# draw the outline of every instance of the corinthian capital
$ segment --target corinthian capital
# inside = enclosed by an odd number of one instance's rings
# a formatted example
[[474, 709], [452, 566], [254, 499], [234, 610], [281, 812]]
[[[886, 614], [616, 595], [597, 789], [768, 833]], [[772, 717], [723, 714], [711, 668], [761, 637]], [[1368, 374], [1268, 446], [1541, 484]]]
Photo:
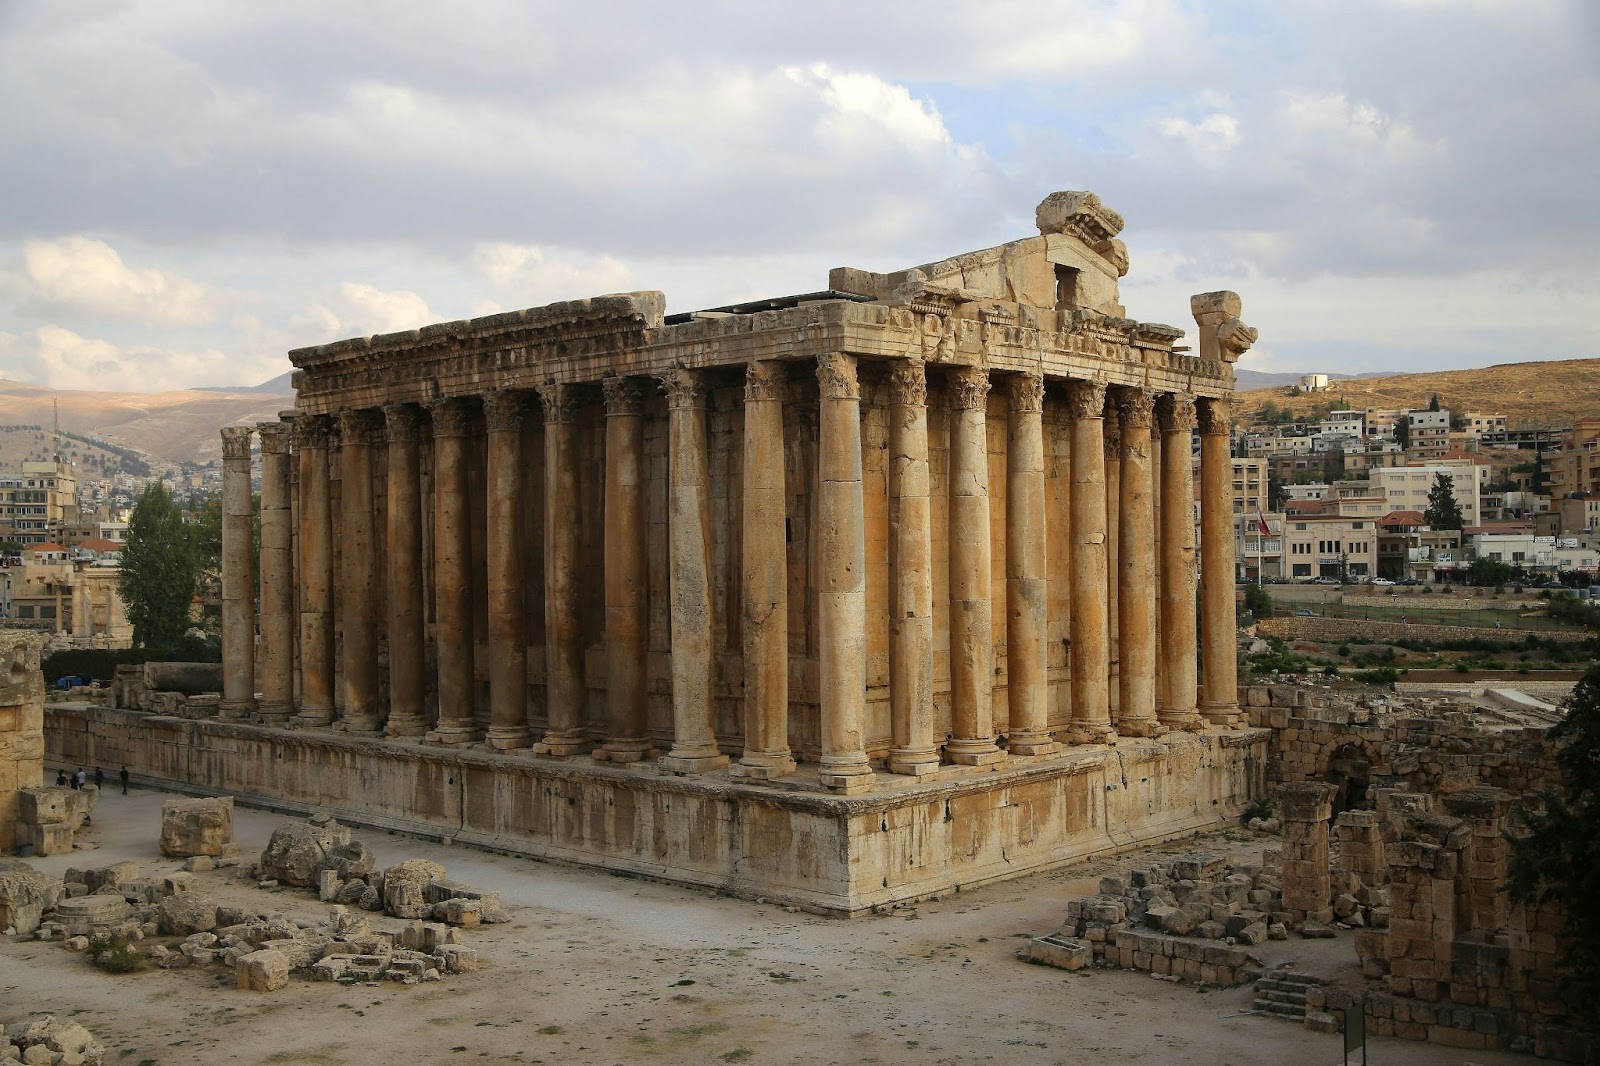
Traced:
[[1149, 390], [1137, 388], [1119, 389], [1115, 397], [1121, 422], [1124, 428], [1140, 428], [1149, 429], [1153, 424], [1155, 401], [1155, 394]]
[[1166, 394], [1157, 407], [1162, 432], [1181, 432], [1193, 430], [1195, 424], [1195, 407], [1193, 397], [1181, 394]]
[[378, 422], [377, 412], [367, 409], [355, 409], [340, 412], [339, 419], [342, 442], [343, 446], [353, 447], [370, 445], [376, 442]]
[[326, 416], [310, 415], [302, 415], [294, 421], [292, 433], [295, 450], [324, 449], [328, 447], [329, 424]]
[[386, 439], [391, 443], [415, 443], [420, 437], [421, 413], [419, 408], [412, 404], [397, 403], [386, 405], [383, 409], [386, 427]]
[[643, 378], [608, 376], [602, 380], [602, 389], [607, 416], [638, 416], [643, 414], [645, 399], [645, 388]]
[[1219, 398], [1198, 400], [1199, 429], [1202, 435], [1229, 435], [1231, 431], [1228, 400]]
[[445, 398], [432, 401], [427, 405], [433, 425], [433, 437], [438, 438], [459, 438], [467, 436], [470, 430], [472, 417], [471, 408], [465, 400], [458, 398]]
[[251, 426], [229, 426], [221, 429], [224, 460], [248, 460], [250, 456], [251, 440], [253, 431]]
[[528, 410], [528, 394], [521, 390], [505, 389], [494, 389], [484, 394], [484, 408], [486, 427], [489, 432], [516, 432], [522, 429]]
[[988, 372], [983, 367], [959, 366], [951, 369], [947, 377], [951, 410], [985, 411], [990, 384]]
[[1043, 372], [1030, 371], [1009, 376], [1006, 380], [1009, 405], [1011, 412], [1042, 413], [1044, 386]]
[[260, 437], [262, 454], [287, 454], [289, 447], [292, 430], [291, 424], [283, 421], [261, 422], [257, 427]]
[[896, 360], [891, 363], [888, 379], [888, 385], [891, 404], [898, 406], [925, 406], [927, 401], [927, 384], [925, 364], [919, 360]]
[[1068, 385], [1068, 405], [1071, 416], [1075, 419], [1103, 418], [1105, 413], [1106, 384], [1096, 382], [1073, 380]]
[[551, 383], [538, 386], [538, 394], [542, 404], [545, 424], [576, 422], [581, 405], [581, 397], [576, 387], [568, 383]]
[[787, 379], [784, 364], [772, 361], [753, 361], [746, 366], [745, 402], [752, 402], [781, 400], [784, 385]]
[[822, 398], [859, 399], [859, 385], [855, 358], [844, 354], [831, 353], [818, 356], [818, 372], [819, 393]]
[[701, 373], [697, 371], [681, 368], [666, 373], [660, 376], [661, 386], [666, 395], [669, 409], [674, 410], [697, 408], [704, 408], [707, 404], [707, 396]]

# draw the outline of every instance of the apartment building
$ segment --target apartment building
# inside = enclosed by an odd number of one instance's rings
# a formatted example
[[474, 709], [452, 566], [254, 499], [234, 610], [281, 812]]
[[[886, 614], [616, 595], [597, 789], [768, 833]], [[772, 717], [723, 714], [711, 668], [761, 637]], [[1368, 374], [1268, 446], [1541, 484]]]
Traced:
[[26, 545], [33, 545], [57, 540], [62, 527], [77, 520], [76, 478], [71, 466], [63, 462], [26, 461], [18, 474], [0, 477], [0, 539]]
[[1461, 509], [1464, 526], [1478, 525], [1482, 519], [1480, 504], [1482, 491], [1489, 482], [1491, 467], [1486, 461], [1464, 456], [1437, 463], [1420, 463], [1405, 466], [1371, 470], [1370, 485], [1387, 499], [1389, 510], [1425, 512], [1428, 506], [1428, 497], [1437, 477], [1442, 474], [1450, 478], [1455, 499]]
[[1450, 451], [1450, 411], [1442, 409], [1437, 411], [1423, 409], [1407, 412], [1408, 437], [1406, 451], [1412, 458], [1422, 460], [1440, 458]]
[[1321, 577], [1358, 581], [1377, 575], [1379, 525], [1374, 519], [1342, 515], [1287, 515], [1283, 523], [1282, 546], [1286, 576], [1293, 580], [1310, 580]]
[[1600, 417], [1586, 415], [1561, 436], [1559, 448], [1547, 454], [1552, 496], [1559, 499], [1578, 492], [1600, 497]]

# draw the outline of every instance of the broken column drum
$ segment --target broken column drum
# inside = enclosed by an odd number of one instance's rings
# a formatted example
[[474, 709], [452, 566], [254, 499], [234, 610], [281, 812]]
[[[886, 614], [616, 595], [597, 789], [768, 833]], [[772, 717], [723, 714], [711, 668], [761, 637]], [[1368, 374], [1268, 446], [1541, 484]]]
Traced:
[[[297, 408], [261, 431], [264, 462], [259, 644], [250, 538], [250, 428], [224, 430], [224, 690], [229, 715], [406, 741], [518, 751], [518, 759], [600, 759], [626, 772], [797, 782], [847, 795], [882, 788], [891, 779], [1043, 764], [1122, 739], [1237, 727], [1227, 426], [1234, 362], [1255, 338], [1231, 292], [1194, 297], [1199, 354], [1177, 346], [1182, 330], [1128, 319], [1117, 290], [1128, 263], [1119, 217], [1090, 193], [1054, 193], [1037, 207], [1038, 236], [889, 274], [839, 267], [817, 293], [668, 317], [660, 292], [608, 295], [295, 351]], [[1197, 404], [1201, 421], [1200, 536], [1196, 537], [1191, 452]]]

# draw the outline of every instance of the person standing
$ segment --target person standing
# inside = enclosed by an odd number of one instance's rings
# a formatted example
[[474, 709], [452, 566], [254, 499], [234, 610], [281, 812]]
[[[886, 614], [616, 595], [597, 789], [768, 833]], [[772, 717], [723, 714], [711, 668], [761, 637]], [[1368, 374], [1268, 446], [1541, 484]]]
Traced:
[[128, 795], [128, 790], [130, 775], [127, 767], [125, 765], [121, 768], [120, 775], [122, 794]]
[[81, 766], [75, 774], [73, 781], [73, 788], [81, 791], [87, 783], [87, 773]]
[[67, 786], [68, 781], [64, 768], [58, 770], [57, 778], [55, 783], [57, 787]]
[[105, 777], [102, 769], [98, 765], [94, 775], [94, 783], [97, 789], [103, 789]]

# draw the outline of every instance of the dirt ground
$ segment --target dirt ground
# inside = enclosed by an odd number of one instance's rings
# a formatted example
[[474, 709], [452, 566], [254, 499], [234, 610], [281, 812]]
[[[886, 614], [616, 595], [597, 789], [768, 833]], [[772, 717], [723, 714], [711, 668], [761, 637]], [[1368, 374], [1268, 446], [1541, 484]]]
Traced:
[[[422, 1062], [551, 1064], [690, 1063], [1179, 1063], [1188, 1066], [1340, 1062], [1341, 1040], [1252, 1014], [1250, 988], [1207, 992], [1118, 970], [1066, 972], [1025, 964], [1014, 956], [1023, 939], [1057, 929], [1068, 898], [1093, 892], [1100, 873], [1129, 869], [1145, 857], [1213, 852], [1257, 857], [1264, 841], [1209, 837], [948, 896], [892, 915], [846, 921], [816, 917], [695, 890], [458, 848], [359, 828], [382, 867], [412, 856], [439, 861], [455, 879], [500, 891], [514, 922], [463, 932], [464, 943], [478, 948], [484, 969], [427, 985], [336, 985], [295, 978], [288, 989], [270, 995], [237, 990], [222, 966], [110, 976], [57, 944], [0, 938], [0, 1023], [46, 1011], [73, 1017], [96, 1034], [117, 1066]], [[112, 787], [85, 836], [95, 849], [34, 861], [46, 873], [132, 858], [154, 875], [180, 868], [157, 851], [162, 793], [140, 789], [122, 798]], [[322, 917], [327, 908], [303, 890], [260, 891], [235, 868], [197, 875], [213, 899], [294, 917]], [[1270, 963], [1283, 960], [1359, 983], [1349, 938], [1270, 943], [1257, 950]], [[1372, 1062], [1427, 1065], [1531, 1063], [1527, 1057], [1373, 1039]], [[246, 862], [258, 853], [283, 816], [239, 809], [235, 833]], [[374, 928], [398, 928], [404, 923], [374, 915]]]

